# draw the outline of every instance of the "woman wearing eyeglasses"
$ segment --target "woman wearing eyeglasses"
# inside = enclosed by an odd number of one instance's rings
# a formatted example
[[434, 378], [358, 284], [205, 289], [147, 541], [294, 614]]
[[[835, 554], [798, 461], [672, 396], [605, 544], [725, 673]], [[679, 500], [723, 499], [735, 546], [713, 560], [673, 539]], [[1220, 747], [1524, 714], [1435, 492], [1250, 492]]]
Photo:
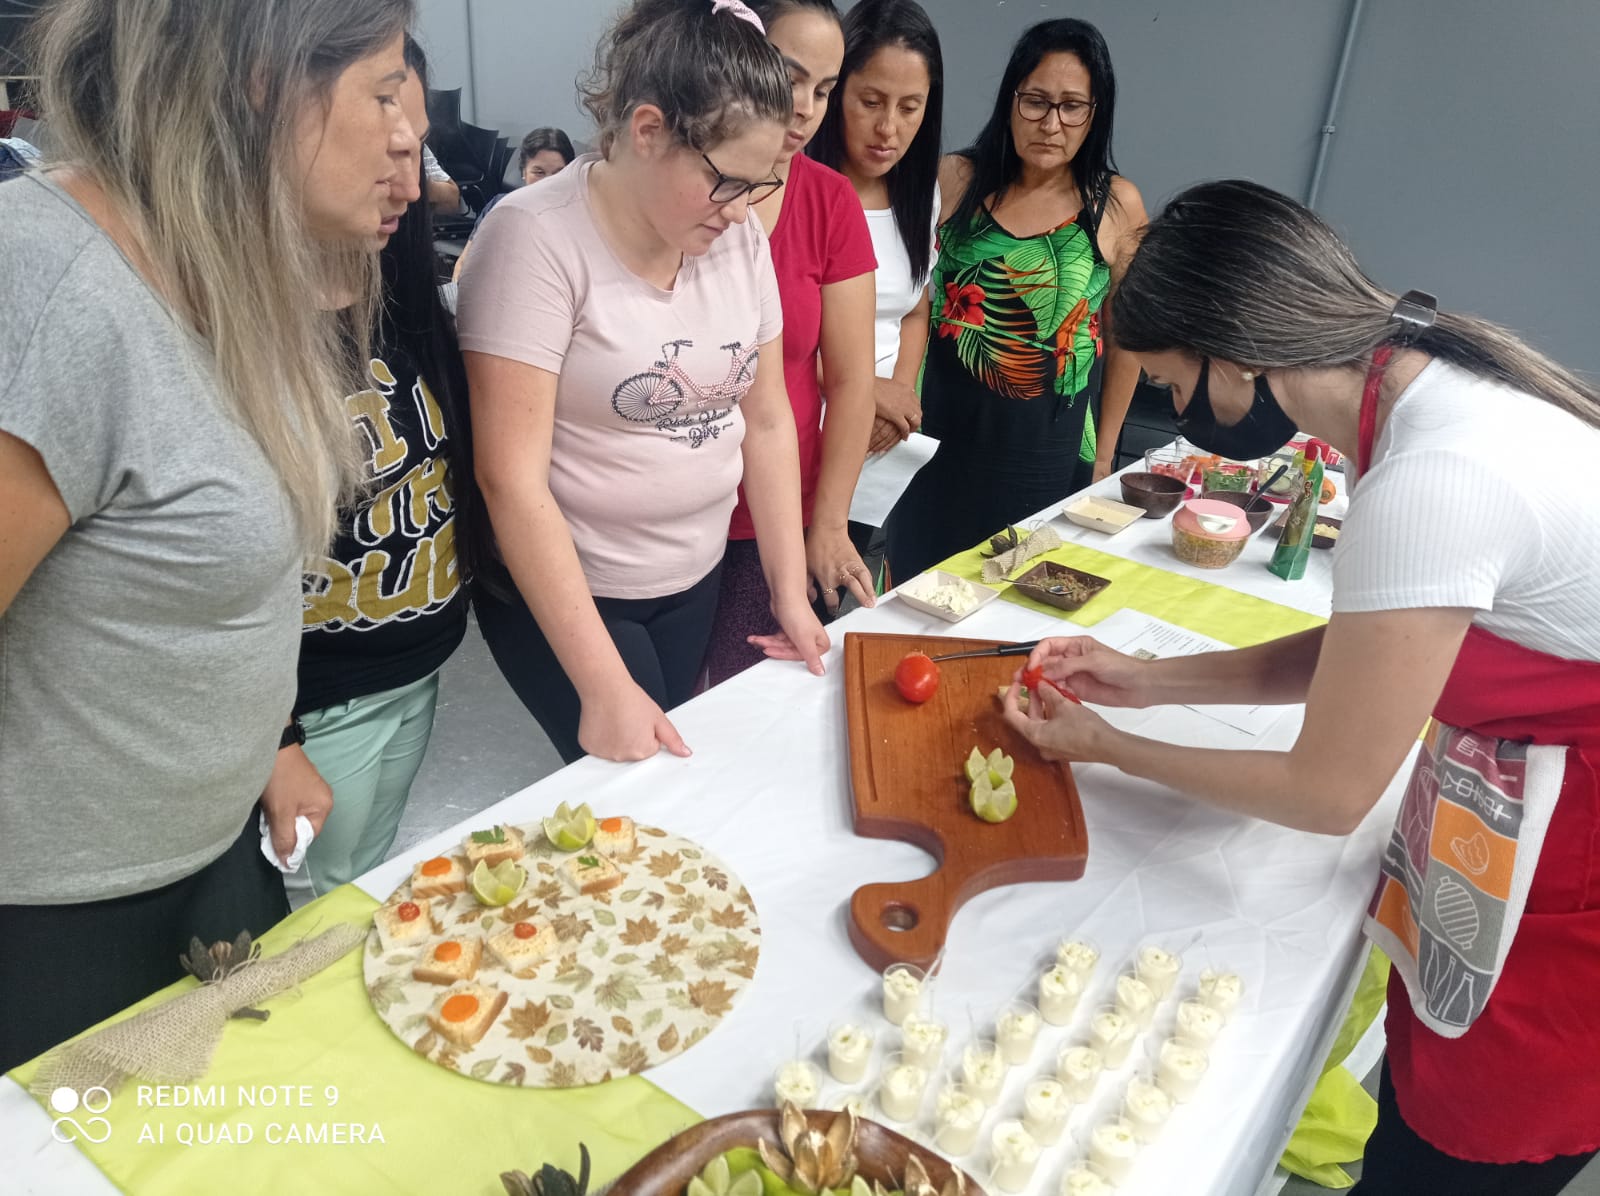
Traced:
[[741, 477], [782, 636], [817, 674], [829, 641], [807, 602], [795, 426], [782, 382], [782, 312], [766, 237], [747, 214], [752, 199], [771, 186], [792, 108], [787, 70], [747, 9], [730, 3], [636, 0], [614, 27], [587, 88], [588, 106], [601, 130], [601, 153], [580, 158], [554, 178], [506, 197], [479, 234], [480, 248], [462, 275], [459, 323], [470, 383], [475, 468], [512, 586], [476, 599], [480, 626], [500, 668], [566, 761], [585, 753], [625, 761], [688, 749], [664, 712], [692, 694], [709, 638], [728, 527]]
[[[1115, 81], [1106, 44], [1094, 26], [1073, 18], [1036, 24], [1020, 37], [1007, 66], [991, 117], [972, 146], [947, 158], [940, 175], [945, 207], [931, 292], [933, 329], [923, 380], [923, 430], [941, 443], [892, 511], [886, 527], [891, 574], [901, 581], [1108, 474], [1139, 368], [1134, 358], [1114, 348], [1101, 325], [1101, 305], [1131, 255], [1146, 217], [1139, 191], [1116, 173], [1111, 150]], [[1091, 404], [1099, 391], [1098, 428]]]

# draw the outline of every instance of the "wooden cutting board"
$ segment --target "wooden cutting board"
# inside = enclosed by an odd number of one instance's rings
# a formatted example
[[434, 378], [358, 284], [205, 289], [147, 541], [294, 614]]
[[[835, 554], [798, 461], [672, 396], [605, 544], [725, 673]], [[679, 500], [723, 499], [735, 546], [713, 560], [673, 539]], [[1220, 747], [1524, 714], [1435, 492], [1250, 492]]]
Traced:
[[[942, 662], [938, 689], [930, 700], [918, 706], [901, 699], [893, 680], [895, 666], [908, 652], [921, 651], [931, 656], [999, 646], [1005, 641], [856, 633], [846, 633], [844, 649], [854, 828], [861, 836], [908, 841], [932, 854], [938, 865], [931, 875], [908, 882], [866, 884], [856, 890], [850, 903], [849, 934], [857, 952], [876, 970], [901, 961], [927, 969], [941, 952], [953, 915], [973, 896], [999, 886], [1026, 882], [1075, 880], [1084, 873], [1088, 839], [1078, 794], [1069, 765], [1049, 763], [1005, 722], [996, 691], [1010, 682], [1023, 657], [981, 657]], [[969, 808], [964, 762], [975, 745], [986, 754], [997, 747], [1014, 758], [1018, 810], [1008, 821], [994, 825], [978, 819]]]

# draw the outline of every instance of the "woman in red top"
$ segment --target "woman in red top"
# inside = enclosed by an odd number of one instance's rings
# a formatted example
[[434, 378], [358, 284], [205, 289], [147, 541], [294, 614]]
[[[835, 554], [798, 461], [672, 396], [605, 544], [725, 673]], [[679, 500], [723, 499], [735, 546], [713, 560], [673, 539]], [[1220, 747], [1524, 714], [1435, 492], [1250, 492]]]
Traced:
[[1170, 386], [1183, 433], [1203, 449], [1241, 459], [1267, 454], [1301, 428], [1340, 447], [1359, 466], [1333, 565], [1333, 614], [1325, 627], [1249, 648], [1170, 660], [1136, 661], [1084, 637], [1044, 641], [1027, 662], [1093, 705], [1143, 707], [1163, 703], [1306, 703], [1303, 729], [1288, 751], [1225, 751], [1161, 743], [1123, 731], [1048, 689], [1026, 715], [1007, 697], [1008, 720], [1050, 756], [1111, 765], [1214, 806], [1326, 835], [1352, 832], [1375, 807], [1432, 716], [1375, 879], [1365, 930], [1393, 960], [1380, 1114], [1357, 1190], [1363, 1196], [1559, 1193], [1600, 1145], [1600, 624], [1599, 514], [1584, 473], [1530, 467], [1554, 443], [1576, 461], [1600, 455], [1600, 390], [1487, 321], [1442, 311], [1421, 292], [1397, 298], [1369, 281], [1329, 226], [1293, 200], [1246, 181], [1207, 183], [1180, 194], [1150, 226], [1112, 301], [1115, 335], [1156, 383]]
[[[801, 153], [820, 125], [843, 62], [844, 45], [838, 12], [831, 0], [756, 0], [750, 5], [765, 23], [768, 39], [783, 55], [791, 76], [795, 112], [775, 170], [785, 185], [752, 206], [768, 233], [784, 316], [784, 377], [798, 432], [808, 571], [813, 600], [819, 596], [832, 613], [847, 590], [866, 606], [874, 605], [871, 576], [847, 534], [848, 511], [865, 455], [875, 412], [874, 378], [875, 259], [865, 215], [847, 179]], [[710, 682], [717, 684], [775, 651], [781, 642], [742, 490], [723, 564], [718, 611], [707, 660]]]

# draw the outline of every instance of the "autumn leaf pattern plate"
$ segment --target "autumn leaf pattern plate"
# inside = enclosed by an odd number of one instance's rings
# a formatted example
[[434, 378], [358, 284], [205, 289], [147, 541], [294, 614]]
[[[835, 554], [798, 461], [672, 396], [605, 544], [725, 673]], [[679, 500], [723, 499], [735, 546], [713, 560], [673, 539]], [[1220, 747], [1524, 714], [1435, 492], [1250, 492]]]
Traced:
[[[610, 857], [625, 873], [620, 887], [596, 896], [579, 896], [559, 875], [556, 866], [570, 854], [556, 851], [537, 824], [521, 828], [527, 847], [527, 884], [508, 907], [484, 908], [468, 892], [432, 902], [434, 936], [417, 947], [385, 953], [375, 927], [369, 934], [363, 962], [368, 994], [378, 1015], [405, 1044], [434, 1062], [478, 1080], [532, 1087], [577, 1087], [647, 1070], [696, 1045], [726, 1016], [755, 975], [761, 935], [752, 898], [729, 868], [703, 848], [659, 829], [639, 826], [634, 852]], [[486, 952], [474, 980], [509, 993], [505, 1007], [476, 1046], [461, 1051], [432, 1031], [426, 1016], [441, 987], [413, 979], [412, 969], [437, 938], [475, 930], [487, 938], [524, 919], [555, 927], [559, 948], [527, 977], [512, 976]], [[393, 902], [410, 898], [409, 880], [389, 899]]]

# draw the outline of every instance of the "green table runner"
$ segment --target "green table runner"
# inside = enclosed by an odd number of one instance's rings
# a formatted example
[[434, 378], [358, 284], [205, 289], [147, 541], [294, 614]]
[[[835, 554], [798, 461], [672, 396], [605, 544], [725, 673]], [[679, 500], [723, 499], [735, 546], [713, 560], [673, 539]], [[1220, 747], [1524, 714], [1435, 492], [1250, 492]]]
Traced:
[[[449, 1193], [453, 1196], [504, 1196], [498, 1172], [555, 1163], [576, 1173], [580, 1139], [592, 1152], [596, 1182], [615, 1177], [671, 1135], [700, 1120], [698, 1115], [640, 1077], [574, 1090], [539, 1090], [485, 1083], [451, 1073], [412, 1053], [377, 1018], [366, 995], [360, 947], [292, 992], [267, 1003], [272, 1018], [266, 1022], [230, 1021], [210, 1069], [197, 1085], [174, 1090], [129, 1083], [116, 1093], [106, 1114], [112, 1133], [100, 1146], [80, 1140], [79, 1147], [122, 1190], [145, 1196], [190, 1196], [199, 1192]], [[366, 922], [378, 903], [349, 884], [302, 908], [262, 938], [264, 954], [273, 954], [340, 921]], [[187, 978], [110, 1020], [119, 1020], [198, 983]], [[153, 1100], [203, 1097], [215, 1104], [156, 1107]], [[11, 1073], [25, 1088], [39, 1068], [37, 1059]]]

